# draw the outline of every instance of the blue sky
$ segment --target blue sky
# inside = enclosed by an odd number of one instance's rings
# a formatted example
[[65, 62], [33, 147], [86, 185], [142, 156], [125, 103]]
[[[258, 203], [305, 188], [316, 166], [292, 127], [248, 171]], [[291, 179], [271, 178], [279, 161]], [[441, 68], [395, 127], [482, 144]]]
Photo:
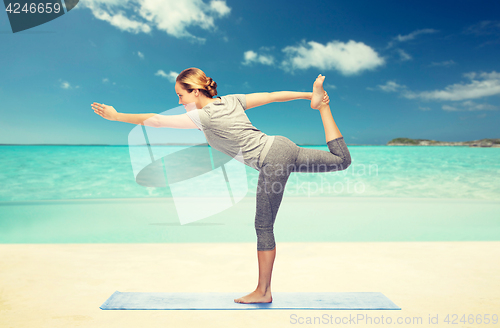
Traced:
[[[172, 80], [177, 73], [188, 67], [199, 67], [218, 83], [218, 95], [289, 90], [294, 91], [310, 91], [315, 77], [320, 73], [326, 76], [325, 85], [330, 97], [333, 116], [347, 143], [382, 145], [397, 137], [458, 141], [499, 138], [500, 114], [500, 26], [498, 1], [222, 1], [182, 0], [104, 1], [81, 1], [75, 9], [57, 19], [36, 27], [12, 34], [6, 12], [0, 14], [1, 61], [0, 72], [0, 144], [101, 144], [126, 145], [132, 124], [104, 120], [91, 110], [91, 102], [105, 103], [124, 113], [162, 113], [179, 105]], [[257, 107], [246, 112], [255, 127], [270, 135], [285, 135], [298, 144], [326, 144], [319, 112], [311, 110], [306, 99]]]

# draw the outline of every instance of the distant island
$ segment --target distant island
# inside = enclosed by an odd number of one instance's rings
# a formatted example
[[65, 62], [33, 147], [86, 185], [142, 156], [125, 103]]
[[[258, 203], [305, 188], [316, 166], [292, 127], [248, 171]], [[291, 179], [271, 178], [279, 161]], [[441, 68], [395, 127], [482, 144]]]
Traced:
[[388, 146], [457, 146], [480, 147], [500, 147], [500, 139], [484, 139], [471, 141], [457, 142], [447, 142], [424, 139], [397, 138], [396, 138], [392, 140], [387, 143]]

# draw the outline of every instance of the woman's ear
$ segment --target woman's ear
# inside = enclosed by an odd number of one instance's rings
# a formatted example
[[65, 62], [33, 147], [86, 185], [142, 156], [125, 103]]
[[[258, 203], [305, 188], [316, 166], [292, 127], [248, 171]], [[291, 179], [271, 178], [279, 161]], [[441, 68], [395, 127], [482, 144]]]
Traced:
[[196, 97], [199, 96], [199, 89], [196, 89], [194, 90], [195, 94], [194, 94]]

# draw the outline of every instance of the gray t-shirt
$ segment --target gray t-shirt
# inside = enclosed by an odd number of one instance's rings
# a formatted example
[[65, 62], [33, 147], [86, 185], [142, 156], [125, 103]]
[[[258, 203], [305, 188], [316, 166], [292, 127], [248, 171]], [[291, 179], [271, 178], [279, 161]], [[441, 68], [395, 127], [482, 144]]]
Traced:
[[204, 133], [207, 141], [210, 146], [240, 161], [240, 156], [242, 155], [244, 164], [259, 170], [274, 140], [274, 136], [269, 136], [264, 133], [253, 126], [245, 113], [246, 107], [246, 98], [244, 94], [223, 96], [201, 109], [195, 109], [186, 113], [193, 121], [200, 131]]

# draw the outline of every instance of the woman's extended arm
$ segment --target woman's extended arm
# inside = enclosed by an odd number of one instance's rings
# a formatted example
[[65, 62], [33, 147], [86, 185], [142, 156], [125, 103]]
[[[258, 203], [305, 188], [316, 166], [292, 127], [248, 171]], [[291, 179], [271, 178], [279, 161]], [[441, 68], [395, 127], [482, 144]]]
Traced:
[[134, 124], [149, 126], [155, 127], [157, 126], [157, 122], [155, 116], [159, 115], [157, 114], [152, 113], [148, 114], [133, 114], [121, 113], [117, 113], [116, 117], [116, 121], [124, 122]]
[[312, 94], [311, 92], [304, 92], [282, 91], [277, 92], [265, 93], [254, 93], [246, 95], [247, 109], [263, 105], [274, 102], [282, 102], [299, 99], [304, 99], [311, 100]]
[[106, 105], [95, 102], [91, 105], [95, 113], [108, 120], [124, 122], [128, 123], [144, 125], [151, 126], [156, 126], [157, 122], [151, 118], [157, 115], [153, 113], [147, 114], [130, 114], [120, 113], [115, 110], [113, 106]]
[[151, 113], [147, 114], [133, 114], [119, 113], [111, 106], [97, 103], [93, 103], [92, 106], [96, 113], [106, 119], [140, 125], [144, 125], [158, 128], [163, 127], [185, 129], [195, 129], [199, 128], [195, 124], [189, 117], [187, 114], [173, 115], [163, 115]]

